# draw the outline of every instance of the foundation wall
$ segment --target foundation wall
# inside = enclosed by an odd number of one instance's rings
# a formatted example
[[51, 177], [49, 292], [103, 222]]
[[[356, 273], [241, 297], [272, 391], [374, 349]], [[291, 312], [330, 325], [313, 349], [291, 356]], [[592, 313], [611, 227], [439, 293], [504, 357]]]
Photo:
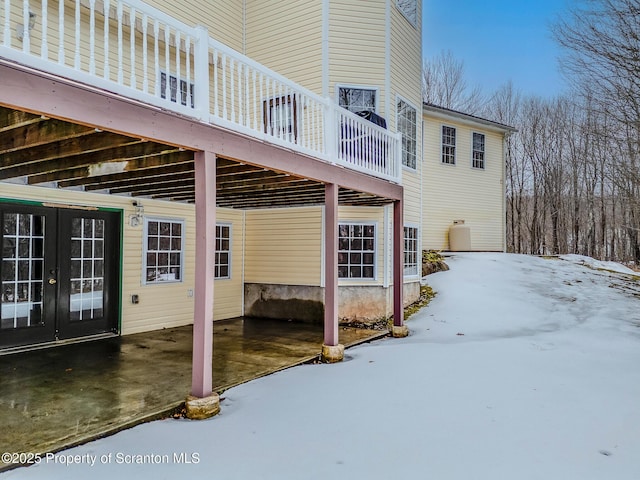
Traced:
[[[278, 285], [270, 284], [246, 283], [244, 289], [245, 315], [252, 317], [287, 319], [318, 323], [322, 323], [324, 318], [324, 288], [315, 286]], [[343, 323], [362, 323], [371, 324], [383, 321], [393, 314], [393, 288], [376, 285], [369, 286], [339, 286], [339, 320]], [[420, 285], [418, 281], [404, 284], [403, 294], [405, 307], [418, 299], [420, 291]]]

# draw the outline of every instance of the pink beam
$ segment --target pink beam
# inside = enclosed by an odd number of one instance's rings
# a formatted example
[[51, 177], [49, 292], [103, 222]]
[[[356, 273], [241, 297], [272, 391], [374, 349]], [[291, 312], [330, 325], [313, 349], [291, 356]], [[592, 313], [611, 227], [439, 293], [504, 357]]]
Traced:
[[403, 326], [404, 313], [403, 306], [403, 292], [404, 270], [404, 235], [403, 212], [403, 202], [400, 200], [394, 201], [393, 218], [393, 310], [394, 326]]
[[0, 105], [92, 126], [105, 130], [169, 144], [192, 150], [215, 151], [219, 156], [279, 171], [290, 173], [323, 183], [338, 183], [343, 187], [394, 200], [403, 199], [403, 187], [397, 184], [346, 168], [333, 165], [311, 157], [269, 144], [262, 139], [249, 137], [191, 119], [104, 91], [92, 88], [9, 62], [0, 58]]
[[335, 184], [325, 184], [325, 278], [324, 345], [331, 346], [338, 346], [338, 251], [338, 193], [339, 187]]
[[216, 157], [214, 153], [200, 151], [195, 153], [195, 209], [196, 231], [195, 299], [194, 314], [193, 340], [192, 375], [192, 388], [191, 392], [193, 396], [203, 398], [212, 394], [213, 321], [213, 310], [215, 250], [216, 202]]

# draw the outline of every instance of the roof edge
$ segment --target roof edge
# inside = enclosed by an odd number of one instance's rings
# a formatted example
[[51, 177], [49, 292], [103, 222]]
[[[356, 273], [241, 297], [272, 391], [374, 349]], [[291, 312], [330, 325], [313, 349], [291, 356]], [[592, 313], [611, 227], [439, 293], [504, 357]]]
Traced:
[[427, 113], [441, 119], [455, 119], [463, 123], [482, 126], [491, 130], [506, 133], [512, 133], [517, 132], [517, 128], [478, 116], [439, 106], [425, 102], [423, 105], [423, 114]]

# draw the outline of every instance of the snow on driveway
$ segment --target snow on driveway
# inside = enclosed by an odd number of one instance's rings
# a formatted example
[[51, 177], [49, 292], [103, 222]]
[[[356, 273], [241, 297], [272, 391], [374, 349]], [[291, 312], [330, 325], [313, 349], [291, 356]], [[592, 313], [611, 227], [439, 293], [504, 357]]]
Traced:
[[591, 269], [572, 258], [552, 260], [508, 254], [457, 254], [447, 261], [452, 269], [425, 278], [438, 293], [435, 299], [408, 322], [411, 334], [407, 339], [387, 339], [347, 350], [346, 362], [333, 365], [304, 365], [225, 391], [221, 415], [205, 421], [171, 420], [153, 422], [43, 459], [38, 465], [1, 474], [0, 479], [97, 479], [130, 478], [171, 479], [188, 476], [218, 479], [324, 479], [328, 478], [405, 479], [626, 479], [640, 479], [640, 299], [632, 276]]

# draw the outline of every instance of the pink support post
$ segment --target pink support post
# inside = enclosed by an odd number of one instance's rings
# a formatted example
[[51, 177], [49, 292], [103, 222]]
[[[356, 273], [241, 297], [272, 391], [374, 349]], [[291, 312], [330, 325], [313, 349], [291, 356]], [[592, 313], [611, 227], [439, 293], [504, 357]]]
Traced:
[[203, 398], [212, 394], [213, 319], [213, 306], [214, 284], [216, 208], [216, 157], [214, 153], [200, 151], [195, 153], [195, 201], [196, 235], [195, 296], [193, 337], [192, 378], [192, 388], [191, 392], [193, 396]]
[[403, 212], [403, 203], [401, 199], [394, 202], [393, 219], [393, 312], [394, 326], [398, 327], [402, 327], [404, 323], [403, 297], [404, 267], [404, 235]]
[[338, 340], [338, 227], [338, 185], [334, 184], [325, 184], [325, 301], [324, 324], [324, 345], [331, 346], [338, 346]]

